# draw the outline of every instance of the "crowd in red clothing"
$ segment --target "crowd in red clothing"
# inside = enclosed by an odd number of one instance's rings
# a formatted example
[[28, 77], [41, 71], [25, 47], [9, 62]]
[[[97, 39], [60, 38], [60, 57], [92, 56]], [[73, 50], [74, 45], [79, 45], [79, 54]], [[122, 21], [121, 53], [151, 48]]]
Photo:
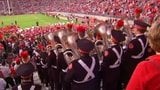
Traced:
[[[16, 13], [24, 13], [43, 12], [55, 12], [53, 11], [63, 12], [80, 13], [98, 15], [109, 15], [119, 17], [119, 16], [133, 18], [135, 8], [141, 8], [143, 11], [143, 17], [151, 17], [151, 19], [154, 15], [155, 14], [160, 13], [160, 9], [159, 11], [160, 5], [160, 1], [158, 0], [9, 0], [11, 12]], [[1, 8], [2, 10], [5, 9], [5, 11], [8, 11], [7, 7], [7, 3], [6, 0], [0, 0], [0, 5], [5, 8]]]

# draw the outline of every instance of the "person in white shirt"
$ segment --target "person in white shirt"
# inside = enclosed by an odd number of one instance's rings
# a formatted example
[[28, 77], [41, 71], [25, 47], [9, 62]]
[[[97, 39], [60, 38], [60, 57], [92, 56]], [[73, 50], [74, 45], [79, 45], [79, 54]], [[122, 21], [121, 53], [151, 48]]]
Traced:
[[14, 85], [14, 82], [12, 77], [11, 76], [11, 72], [9, 66], [7, 66], [5, 61], [1, 63], [3, 64], [1, 65], [0, 66], [0, 70], [2, 73], [4, 77], [4, 81], [5, 80], [7, 84], [6, 88], [10, 88], [9, 87], [10, 84], [13, 88]]
[[6, 81], [2, 78], [0, 76], [0, 90], [5, 90], [6, 85]]

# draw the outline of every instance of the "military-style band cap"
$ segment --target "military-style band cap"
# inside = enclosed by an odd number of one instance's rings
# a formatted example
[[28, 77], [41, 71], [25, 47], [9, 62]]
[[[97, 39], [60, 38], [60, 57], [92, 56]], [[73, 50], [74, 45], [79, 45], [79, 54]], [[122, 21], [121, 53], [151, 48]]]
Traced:
[[83, 39], [81, 39], [77, 41], [77, 47], [82, 51], [86, 53], [89, 53], [92, 49], [93, 51], [94, 46], [93, 42], [89, 41], [91, 40]]

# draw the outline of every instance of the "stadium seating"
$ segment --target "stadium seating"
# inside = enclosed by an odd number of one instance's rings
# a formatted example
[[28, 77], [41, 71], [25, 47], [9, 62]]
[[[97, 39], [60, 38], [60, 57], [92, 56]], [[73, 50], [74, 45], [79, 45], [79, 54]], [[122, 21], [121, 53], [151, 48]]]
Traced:
[[[9, 0], [9, 2], [11, 9], [10, 9], [12, 13], [17, 14], [24, 13], [43, 12], [52, 12], [56, 11], [61, 12], [82, 13], [84, 14], [103, 15], [107, 15], [114, 16], [119, 17], [117, 16], [126, 17], [130, 17], [130, 18], [134, 16], [134, 12], [135, 8], [140, 7], [143, 11], [143, 16], [147, 17], [149, 16], [153, 16], [150, 14], [160, 13], [160, 10], [158, 10], [160, 7], [160, 1], [158, 0]], [[7, 7], [8, 8], [6, 0], [0, 0], [0, 4], [3, 8], [0, 9], [0, 13], [4, 13], [4, 11], [8, 11]]]

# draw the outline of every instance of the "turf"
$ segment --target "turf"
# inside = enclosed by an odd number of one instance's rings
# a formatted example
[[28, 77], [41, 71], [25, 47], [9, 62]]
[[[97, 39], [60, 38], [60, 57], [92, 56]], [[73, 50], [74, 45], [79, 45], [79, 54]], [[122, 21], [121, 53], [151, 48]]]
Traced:
[[[7, 25], [14, 24], [15, 24], [15, 21], [17, 21], [17, 25], [18, 25], [22, 28], [26, 28], [34, 26], [36, 26], [36, 22], [39, 22], [39, 25], [44, 26], [42, 25], [47, 25], [56, 23], [65, 22], [63, 23], [67, 22], [67, 20], [59, 19], [49, 16], [48, 16], [41, 14], [25, 14], [23, 15], [19, 15], [5, 16], [0, 16], [0, 27]], [[3, 21], [3, 25], [2, 23]]]

